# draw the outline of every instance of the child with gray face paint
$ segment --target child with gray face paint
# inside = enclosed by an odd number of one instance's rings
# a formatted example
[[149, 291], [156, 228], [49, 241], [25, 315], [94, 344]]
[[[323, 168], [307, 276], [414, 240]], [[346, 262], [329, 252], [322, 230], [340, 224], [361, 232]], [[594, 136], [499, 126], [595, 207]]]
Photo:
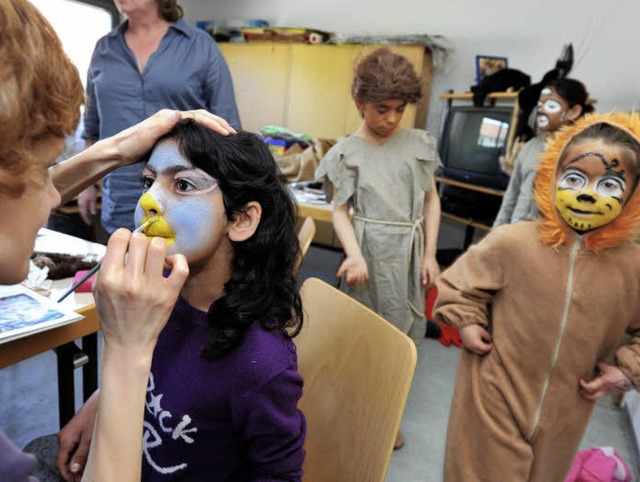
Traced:
[[589, 95], [584, 85], [575, 79], [563, 78], [552, 81], [544, 87], [539, 98], [536, 119], [536, 123], [539, 134], [523, 145], [514, 163], [508, 186], [505, 192], [500, 209], [494, 221], [493, 227], [525, 220], [534, 220], [538, 215], [538, 210], [533, 200], [533, 184], [535, 176], [535, 168], [538, 164], [540, 154], [544, 152], [546, 140], [561, 127], [575, 121], [585, 114], [594, 111], [593, 106], [588, 103]]

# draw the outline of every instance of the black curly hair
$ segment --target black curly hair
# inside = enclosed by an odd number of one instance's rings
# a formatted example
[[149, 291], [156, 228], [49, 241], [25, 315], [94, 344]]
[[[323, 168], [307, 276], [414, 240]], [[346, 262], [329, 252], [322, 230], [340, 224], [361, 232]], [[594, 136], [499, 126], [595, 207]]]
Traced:
[[569, 78], [558, 78], [547, 83], [546, 86], [553, 87], [556, 91], [568, 104], [570, 108], [576, 105], [580, 105], [582, 109], [580, 117], [585, 114], [593, 112], [595, 110], [593, 106], [589, 101], [589, 95], [585, 86], [583, 83], [575, 79]]
[[269, 330], [280, 329], [292, 338], [301, 331], [303, 320], [301, 301], [296, 282], [295, 267], [301, 250], [295, 229], [296, 209], [292, 194], [280, 177], [277, 165], [265, 142], [254, 134], [242, 131], [235, 135], [222, 136], [189, 119], [180, 122], [164, 139], [175, 139], [181, 153], [196, 166], [216, 179], [222, 193], [227, 219], [232, 220], [251, 200], [259, 203], [262, 208], [261, 219], [254, 235], [242, 242], [233, 242], [232, 276], [224, 285], [224, 294], [212, 304], [208, 311], [209, 323], [208, 341], [202, 352], [206, 358], [217, 358], [228, 353], [241, 343], [245, 333], [256, 320]]

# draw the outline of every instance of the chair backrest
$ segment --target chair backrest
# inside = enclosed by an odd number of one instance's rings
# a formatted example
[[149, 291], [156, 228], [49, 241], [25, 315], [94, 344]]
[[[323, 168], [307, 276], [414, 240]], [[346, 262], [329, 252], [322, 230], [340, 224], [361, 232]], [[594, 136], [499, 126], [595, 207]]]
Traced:
[[298, 236], [301, 252], [301, 257], [298, 261], [296, 266], [296, 270], [298, 269], [312, 241], [316, 231], [315, 223], [312, 217], [307, 216], [304, 220], [298, 231]]
[[304, 481], [313, 482], [365, 481], [370, 482], [384, 482], [416, 365], [417, 355], [415, 343], [383, 318], [343, 293], [318, 279], [308, 278], [301, 287], [301, 292], [305, 321], [302, 331], [296, 338], [299, 371], [304, 379], [303, 395], [299, 405], [307, 419], [306, 459], [304, 465]]

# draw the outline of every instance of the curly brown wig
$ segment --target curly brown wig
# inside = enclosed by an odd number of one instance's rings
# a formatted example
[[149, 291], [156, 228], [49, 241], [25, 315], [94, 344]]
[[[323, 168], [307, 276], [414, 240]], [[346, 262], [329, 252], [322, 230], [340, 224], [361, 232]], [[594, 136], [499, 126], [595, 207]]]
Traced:
[[382, 47], [365, 56], [355, 67], [352, 85], [352, 94], [353, 98], [368, 102], [380, 102], [391, 99], [400, 99], [408, 103], [415, 103], [422, 98], [422, 83], [414, 67], [407, 58], [386, 47]]

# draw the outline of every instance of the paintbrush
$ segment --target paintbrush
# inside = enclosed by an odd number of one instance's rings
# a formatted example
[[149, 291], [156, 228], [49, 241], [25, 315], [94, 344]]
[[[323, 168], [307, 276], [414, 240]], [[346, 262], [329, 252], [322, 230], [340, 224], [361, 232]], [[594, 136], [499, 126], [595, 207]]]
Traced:
[[[102, 262], [101, 260], [78, 281], [69, 288], [57, 301], [58, 302], [62, 301], [72, 293], [88, 279], [100, 269]], [[154, 223], [158, 219], [152, 218], [134, 230], [131, 234], [135, 233], [140, 232], [148, 226]]]

